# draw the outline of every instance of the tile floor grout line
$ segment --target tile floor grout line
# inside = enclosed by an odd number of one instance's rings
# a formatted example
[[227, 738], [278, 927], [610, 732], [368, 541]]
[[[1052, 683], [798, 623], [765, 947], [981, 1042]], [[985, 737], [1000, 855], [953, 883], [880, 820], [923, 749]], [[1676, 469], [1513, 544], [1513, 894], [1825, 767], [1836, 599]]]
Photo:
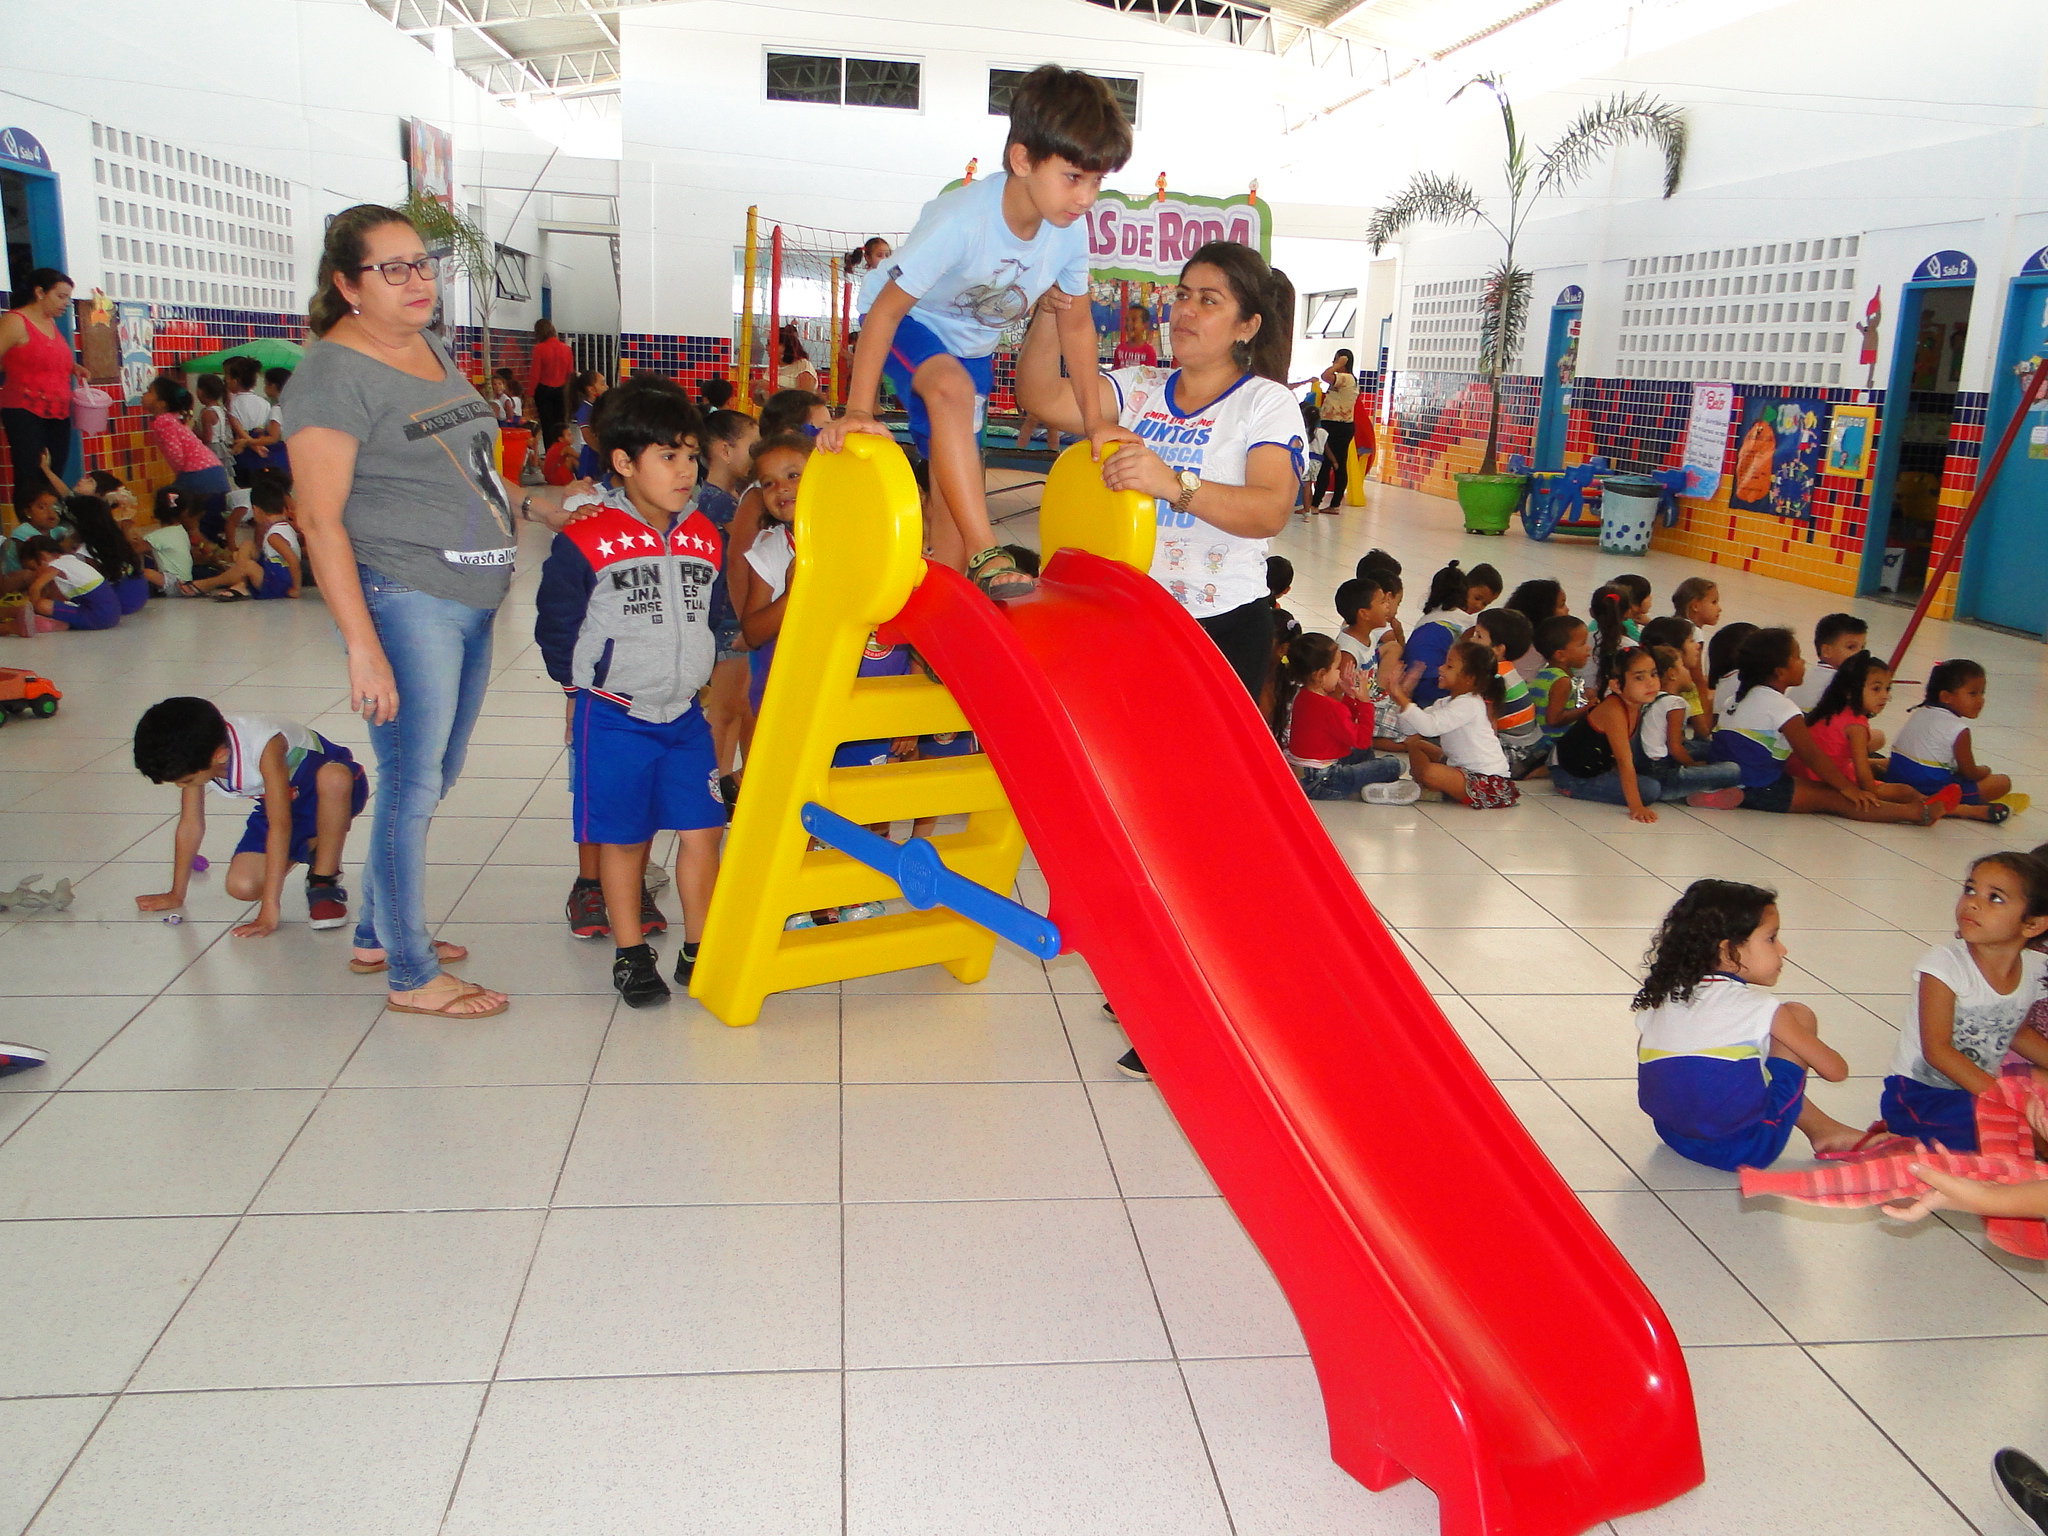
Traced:
[[1801, 1344], [1801, 1352], [1850, 1406], [1920, 1477], [1940, 1500], [1954, 1511], [1967, 1529], [1982, 1536], [1982, 1529], [1971, 1519], [1933, 1476], [1907, 1451], [1842, 1383], [1836, 1379], [1823, 1362], [1815, 1356], [1811, 1347]]

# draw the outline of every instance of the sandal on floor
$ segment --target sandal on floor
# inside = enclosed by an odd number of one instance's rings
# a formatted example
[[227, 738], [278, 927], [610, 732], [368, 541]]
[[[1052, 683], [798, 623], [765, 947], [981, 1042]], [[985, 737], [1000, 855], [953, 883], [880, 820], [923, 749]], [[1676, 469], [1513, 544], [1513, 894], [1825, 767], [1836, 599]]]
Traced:
[[2027, 811], [2031, 805], [2031, 796], [2020, 792], [2010, 792], [1995, 803], [2005, 806], [2013, 815]]
[[[436, 959], [444, 965], [459, 962], [468, 958], [469, 953], [466, 948], [448, 941], [434, 941]], [[358, 975], [378, 974], [388, 970], [388, 960], [366, 961], [352, 957], [348, 963], [350, 971]]]
[[1036, 579], [1018, 569], [1009, 553], [1000, 546], [993, 546], [975, 555], [968, 563], [966, 575], [983, 593], [998, 602], [1007, 602], [1028, 596], [1035, 590]]
[[251, 599], [251, 594], [236, 588], [229, 587], [217, 590], [211, 594], [212, 600], [218, 603], [231, 603]]
[[2013, 814], [2013, 806], [2002, 802], [1992, 802], [1986, 806], [1988, 822], [1993, 825], [2001, 824], [2010, 818]]
[[1892, 1133], [1884, 1121], [1880, 1120], [1871, 1124], [1861, 1138], [1850, 1148], [1838, 1151], [1815, 1152], [1814, 1156], [1817, 1161], [1838, 1162], [1860, 1162], [1912, 1151], [1918, 1144], [1910, 1138]]
[[460, 984], [460, 989], [438, 1007], [425, 1007], [398, 1003], [387, 999], [385, 1006], [388, 1012], [463, 1020], [483, 1019], [503, 1014], [509, 1009], [509, 1000], [482, 1010], [467, 1010], [459, 1006], [486, 994], [487, 989], [472, 983]]

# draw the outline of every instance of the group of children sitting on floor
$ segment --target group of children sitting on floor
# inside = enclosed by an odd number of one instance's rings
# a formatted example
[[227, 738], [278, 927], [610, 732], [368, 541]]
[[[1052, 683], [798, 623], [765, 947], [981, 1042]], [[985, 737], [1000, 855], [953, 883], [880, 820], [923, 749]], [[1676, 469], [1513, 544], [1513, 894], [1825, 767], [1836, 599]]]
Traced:
[[[1864, 821], [1932, 824], [1948, 814], [2000, 823], [2029, 802], [1975, 758], [1969, 727], [1985, 706], [1986, 673], [1979, 663], [1956, 658], [1934, 667], [1889, 752], [1871, 721], [1889, 702], [1891, 671], [1866, 649], [1867, 625], [1850, 613], [1829, 614], [1816, 627], [1811, 668], [1790, 629], [1722, 622], [1717, 586], [1691, 577], [1672, 592], [1672, 614], [1653, 618], [1651, 584], [1625, 573], [1592, 593], [1583, 619], [1570, 613], [1564, 587], [1549, 578], [1525, 581], [1502, 603], [1503, 579], [1490, 564], [1464, 571], [1455, 560], [1431, 577], [1420, 622], [1405, 632], [1398, 615], [1404, 587], [1399, 561], [1373, 549], [1334, 596], [1342, 627], [1334, 637], [1307, 631], [1277, 607], [1278, 680], [1272, 717], [1288, 760], [1310, 799], [1408, 805], [1430, 791], [1482, 810], [1516, 805], [1519, 781], [1547, 775], [1561, 796], [1623, 806], [1635, 821], [1655, 822], [1657, 802], [1682, 799], [1693, 807], [1833, 814]], [[1292, 566], [1277, 556], [1269, 562], [1269, 585], [1277, 600], [1292, 586]]]

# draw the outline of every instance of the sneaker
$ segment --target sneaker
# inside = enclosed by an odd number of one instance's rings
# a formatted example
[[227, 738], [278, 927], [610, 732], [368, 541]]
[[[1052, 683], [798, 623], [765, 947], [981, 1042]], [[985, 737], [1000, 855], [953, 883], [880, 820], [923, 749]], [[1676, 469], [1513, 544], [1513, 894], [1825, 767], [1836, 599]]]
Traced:
[[1727, 810], [1740, 808], [1744, 801], [1744, 791], [1737, 786], [1711, 791], [1694, 792], [1686, 796], [1687, 805], [1696, 808]]
[[685, 942], [680, 948], [674, 973], [675, 981], [686, 988], [691, 980], [698, 957], [698, 945]]
[[1389, 805], [1410, 805], [1420, 800], [1423, 792], [1420, 786], [1410, 779], [1405, 779], [1369, 784], [1361, 788], [1360, 797], [1363, 803]]
[[1994, 1454], [1992, 1469], [1994, 1480], [2007, 1507], [2016, 1517], [2044, 1533], [2048, 1533], [2048, 1475], [2039, 1464], [2019, 1450], [2007, 1447]]
[[334, 929], [348, 922], [348, 892], [334, 881], [307, 881], [307, 897], [310, 926], [316, 930]]
[[572, 935], [581, 939], [594, 939], [610, 935], [611, 929], [601, 885], [596, 880], [586, 881], [579, 878], [574, 884], [565, 904], [565, 913]]
[[1116, 1060], [1115, 1064], [1118, 1070], [1128, 1077], [1143, 1081], [1151, 1081], [1151, 1075], [1144, 1066], [1136, 1049], [1132, 1047]]
[[660, 976], [655, 955], [651, 947], [644, 944], [617, 950], [612, 969], [613, 986], [629, 1007], [643, 1008], [666, 1002], [671, 996], [670, 990]]
[[643, 887], [640, 920], [644, 935], [649, 936], [664, 933], [668, 927], [665, 916], [656, 902], [654, 891]]
[[0, 1078], [40, 1067], [47, 1063], [49, 1053], [39, 1048], [21, 1044], [0, 1042]]

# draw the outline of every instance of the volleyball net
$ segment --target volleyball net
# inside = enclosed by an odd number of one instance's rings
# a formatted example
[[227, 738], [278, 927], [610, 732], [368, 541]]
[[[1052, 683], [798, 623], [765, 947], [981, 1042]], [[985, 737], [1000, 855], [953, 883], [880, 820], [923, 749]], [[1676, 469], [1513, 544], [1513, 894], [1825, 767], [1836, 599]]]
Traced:
[[776, 219], [750, 207], [744, 244], [736, 254], [734, 318], [734, 378], [743, 409], [755, 410], [775, 391], [782, 360], [778, 339], [792, 330], [818, 380], [817, 391], [835, 406], [844, 405], [857, 288], [867, 275], [859, 254], [865, 242], [879, 235], [893, 247], [902, 241], [903, 232], [833, 229]]

